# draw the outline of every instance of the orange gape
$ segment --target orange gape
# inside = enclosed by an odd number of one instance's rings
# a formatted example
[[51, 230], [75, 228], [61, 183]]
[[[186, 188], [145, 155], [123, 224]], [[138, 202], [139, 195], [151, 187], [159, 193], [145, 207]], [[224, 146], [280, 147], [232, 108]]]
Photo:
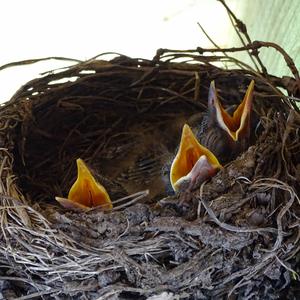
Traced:
[[60, 198], [56, 199], [64, 206], [68, 208], [90, 208], [99, 206], [106, 210], [110, 210], [113, 206], [109, 196], [105, 188], [98, 182], [96, 180], [82, 159], [76, 159], [78, 173], [77, 174], [77, 178], [75, 182], [71, 188], [68, 195], [68, 199]]
[[170, 173], [170, 181], [173, 188], [176, 192], [177, 188], [176, 183], [182, 178], [190, 173], [195, 165], [202, 156], [206, 157], [207, 160], [213, 169], [217, 169], [222, 168], [218, 160], [213, 153], [199, 143], [193, 133], [190, 127], [186, 123], [183, 128], [182, 133], [179, 149], [172, 163]]
[[214, 82], [211, 83], [210, 90], [210, 95], [211, 99], [209, 101], [209, 105], [215, 107], [216, 113], [216, 118], [218, 123], [220, 127], [228, 133], [234, 141], [238, 141], [240, 136], [245, 135], [249, 131], [250, 121], [250, 115], [252, 103], [254, 86], [254, 81], [252, 80], [248, 87], [248, 88], [243, 100], [234, 112], [232, 116], [224, 109], [219, 101], [217, 93]]

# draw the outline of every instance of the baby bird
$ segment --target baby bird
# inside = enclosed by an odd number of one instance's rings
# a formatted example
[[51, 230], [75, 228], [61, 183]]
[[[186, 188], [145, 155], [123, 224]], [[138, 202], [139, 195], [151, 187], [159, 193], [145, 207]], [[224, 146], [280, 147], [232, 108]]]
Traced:
[[84, 210], [95, 207], [100, 206], [104, 210], [112, 210], [113, 206], [112, 202], [108, 193], [104, 186], [97, 181], [94, 177], [91, 172], [82, 159], [78, 158], [76, 161], [77, 165], [77, 178], [69, 191], [68, 198], [55, 197], [56, 199], [63, 207], [71, 209], [80, 209]]
[[182, 132], [181, 139], [178, 151], [172, 163], [170, 170], [170, 182], [175, 192], [190, 191], [192, 190], [211, 177], [215, 175], [218, 170], [222, 168], [222, 167], [217, 158], [211, 151], [199, 143], [188, 124], [184, 124]]
[[220, 162], [224, 164], [233, 159], [239, 154], [247, 149], [250, 143], [250, 139], [253, 131], [256, 119], [251, 117], [252, 104], [254, 87], [254, 81], [252, 80], [249, 85], [243, 100], [235, 110], [231, 116], [230, 111], [232, 108], [227, 111], [222, 106], [218, 98], [218, 96], [214, 81], [211, 82], [208, 99], [208, 115], [202, 124], [198, 126], [196, 135], [202, 144], [213, 152], [218, 158]]

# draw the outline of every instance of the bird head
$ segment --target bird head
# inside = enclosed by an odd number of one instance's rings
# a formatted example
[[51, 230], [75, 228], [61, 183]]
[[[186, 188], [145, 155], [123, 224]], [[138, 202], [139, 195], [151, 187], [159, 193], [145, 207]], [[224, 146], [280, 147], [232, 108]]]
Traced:
[[208, 106], [211, 119], [216, 122], [217, 126], [224, 130], [234, 142], [238, 142], [244, 138], [248, 138], [250, 134], [250, 119], [252, 104], [254, 85], [254, 81], [252, 80], [249, 85], [243, 100], [231, 115], [223, 108], [218, 98], [217, 90], [216, 90], [214, 81], [212, 81], [209, 89]]
[[182, 132], [181, 139], [178, 151], [172, 163], [170, 171], [170, 180], [172, 187], [174, 191], [181, 191], [187, 188], [190, 189], [194, 188], [206, 180], [215, 175], [218, 169], [222, 168], [222, 167], [218, 160], [212, 152], [200, 144], [193, 133], [190, 127], [186, 124], [184, 124]]
[[214, 81], [212, 81], [210, 86], [208, 100], [208, 114], [205, 114], [201, 122], [197, 127], [197, 137], [201, 143], [217, 156], [220, 162], [224, 164], [232, 160], [243, 151], [245, 151], [253, 141], [254, 135], [253, 135], [258, 119], [257, 115], [251, 113], [254, 85], [254, 81], [251, 81], [243, 100], [238, 107], [230, 107], [225, 110], [220, 102]]
[[103, 185], [96, 181], [96, 180], [87, 166], [82, 159], [76, 159], [77, 167], [77, 178], [69, 191], [68, 198], [64, 198], [56, 197], [56, 200], [63, 206], [67, 208], [75, 208], [84, 209], [89, 208], [96, 207], [100, 206], [103, 210], [110, 210], [113, 206], [111, 201], [109, 195]]

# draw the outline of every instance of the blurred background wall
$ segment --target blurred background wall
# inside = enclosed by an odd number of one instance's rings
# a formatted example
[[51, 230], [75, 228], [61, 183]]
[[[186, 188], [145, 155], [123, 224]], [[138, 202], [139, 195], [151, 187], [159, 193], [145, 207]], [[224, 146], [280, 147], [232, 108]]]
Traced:
[[[293, 59], [299, 71], [300, 68], [300, 0], [242, 0], [240, 1], [236, 0], [234, 11], [239, 18], [246, 24], [252, 40], [257, 40], [274, 42], [282, 46]], [[288, 69], [284, 60], [275, 50], [265, 49], [261, 51], [261, 56], [267, 67], [269, 72], [278, 76], [287, 75], [291, 74]], [[232, 41], [233, 44], [238, 44], [237, 36], [235, 35]], [[230, 4], [231, 0], [227, 3]]]
[[[85, 60], [103, 52], [117, 52], [134, 57], [152, 58], [157, 48], [184, 49], [192, 49], [198, 46], [205, 47], [213, 47], [196, 23], [200, 24], [219, 47], [227, 47], [240, 46], [241, 44], [224, 8], [218, 0], [90, 0], [80, 1], [58, 0], [47, 1], [31, 0], [10, 0], [1, 3], [1, 12], [0, 25], [1, 31], [0, 66], [14, 61], [51, 56], [59, 56], [70, 57]], [[227, 5], [247, 26], [251, 39], [276, 42], [284, 48], [295, 60], [296, 66], [300, 68], [300, 24], [299, 20], [300, 0], [226, 0]], [[7, 101], [20, 86], [44, 71], [68, 65], [64, 62], [47, 61], [24, 67], [15, 67], [0, 71], [0, 102]], [[269, 72], [279, 76], [290, 74], [282, 57], [272, 50], [262, 50], [261, 55], [267, 67]], [[238, 58], [249, 62], [247, 56]]]

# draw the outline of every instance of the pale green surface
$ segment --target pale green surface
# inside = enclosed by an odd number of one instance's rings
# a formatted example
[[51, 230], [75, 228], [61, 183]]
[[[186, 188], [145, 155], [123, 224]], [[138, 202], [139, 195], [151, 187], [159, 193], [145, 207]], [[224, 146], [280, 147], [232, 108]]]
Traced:
[[[247, 25], [248, 32], [252, 40], [257, 40], [275, 42], [285, 49], [285, 50], [293, 59], [299, 71], [300, 68], [300, 0], [227, 0], [227, 4], [233, 8], [235, 15]], [[267, 48], [261, 51], [261, 57], [270, 73], [278, 76], [291, 75], [282, 56], [276, 53], [276, 51]], [[234, 45], [239, 45], [239, 41], [237, 36], [234, 36], [232, 40]], [[245, 56], [239, 56], [244, 60]]]

